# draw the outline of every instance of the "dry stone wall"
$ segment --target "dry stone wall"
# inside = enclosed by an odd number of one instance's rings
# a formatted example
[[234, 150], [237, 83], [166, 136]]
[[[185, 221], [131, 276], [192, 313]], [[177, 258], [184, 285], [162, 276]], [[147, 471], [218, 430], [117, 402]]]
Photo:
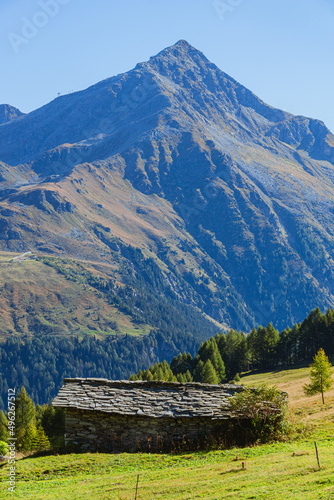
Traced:
[[141, 451], [156, 451], [177, 446], [181, 441], [195, 442], [200, 438], [217, 435], [224, 431], [227, 421], [214, 420], [206, 417], [182, 418], [165, 417], [161, 418], [114, 415], [97, 411], [89, 411], [74, 409], [66, 409], [66, 443], [71, 442], [79, 446], [82, 451], [96, 451], [117, 452], [126, 451], [130, 452]]

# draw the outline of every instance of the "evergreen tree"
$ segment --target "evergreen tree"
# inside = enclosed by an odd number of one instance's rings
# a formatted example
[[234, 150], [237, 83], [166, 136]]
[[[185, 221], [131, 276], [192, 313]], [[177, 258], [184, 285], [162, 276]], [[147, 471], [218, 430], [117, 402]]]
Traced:
[[212, 338], [204, 343], [202, 343], [198, 351], [198, 358], [205, 364], [209, 359], [213, 366], [218, 377], [218, 381], [220, 382], [225, 379], [225, 366], [218, 348], [215, 338]]
[[8, 427], [8, 421], [3, 411], [0, 411], [0, 441], [7, 442], [9, 436]]
[[[242, 332], [241, 333], [237, 331], [232, 329], [226, 335], [222, 334], [225, 338], [224, 346], [224, 350], [222, 352], [220, 347], [219, 347], [226, 369], [228, 378], [230, 379], [234, 377], [236, 374], [247, 370], [249, 365], [249, 361], [247, 341], [246, 335]], [[218, 346], [222, 345], [221, 344], [220, 339], [218, 342]]]
[[36, 411], [37, 416], [36, 419], [37, 423], [37, 427], [42, 426], [46, 434], [52, 445], [57, 447], [62, 444], [65, 431], [65, 410], [61, 408], [54, 408], [51, 403], [49, 405], [37, 406]]
[[191, 355], [184, 352], [182, 355], [181, 352], [178, 356], [173, 358], [170, 365], [172, 372], [176, 375], [183, 373], [182, 374], [186, 373], [188, 369], [190, 372], [193, 366], [193, 361], [194, 361]]
[[201, 377], [202, 370], [204, 366], [204, 362], [199, 358], [199, 355], [197, 355], [195, 359], [196, 365], [193, 373], [193, 377], [194, 381], [199, 382], [203, 381], [202, 380], [202, 375]]
[[31, 438], [32, 440], [33, 432], [33, 428], [35, 424], [35, 406], [33, 402], [27, 393], [24, 387], [22, 387], [15, 400], [15, 422], [16, 426], [15, 428], [15, 432], [17, 439], [17, 443], [18, 449], [22, 448], [29, 449], [24, 447], [29, 445], [28, 443]]
[[219, 382], [219, 378], [210, 360], [207, 360], [202, 369], [201, 374], [201, 378], [203, 383], [212, 384], [218, 384]]
[[34, 422], [31, 422], [25, 430], [20, 446], [22, 450], [29, 451], [36, 448], [34, 448], [34, 441], [36, 437], [37, 431], [36, 427]]
[[333, 358], [334, 356], [334, 344], [333, 340], [334, 336], [334, 310], [329, 308], [326, 312], [325, 319], [326, 324], [325, 329], [325, 331], [323, 343], [323, 347], [329, 358]]
[[38, 451], [43, 450], [44, 450], [50, 447], [50, 443], [48, 438], [42, 426], [40, 424], [37, 429], [35, 433], [35, 435], [32, 441], [32, 449], [34, 449]]
[[279, 332], [275, 329], [270, 322], [266, 328], [260, 326], [257, 330], [253, 328], [248, 337], [248, 345], [251, 353], [251, 357], [252, 361], [256, 367], [261, 369], [266, 368], [275, 364], [275, 359], [277, 346], [279, 342]]
[[257, 330], [254, 326], [253, 328], [247, 337], [247, 343], [248, 351], [250, 355], [250, 362], [252, 370], [257, 365], [259, 361], [258, 356], [259, 348], [258, 343], [259, 345], [258, 338], [258, 332]]
[[152, 381], [154, 380], [154, 377], [150, 370], [145, 370], [145, 372], [143, 374], [143, 380]]
[[292, 341], [292, 330], [288, 327], [280, 333], [280, 338], [278, 348], [278, 359], [284, 363], [289, 365], [291, 364], [292, 356], [292, 351], [291, 347]]
[[310, 396], [316, 394], [321, 393], [322, 397], [322, 402], [324, 405], [324, 392], [328, 390], [332, 387], [333, 383], [332, 375], [331, 370], [332, 366], [329, 361], [322, 347], [315, 356], [314, 361], [311, 365], [311, 369], [310, 374], [311, 383], [306, 385], [303, 387], [306, 394]]
[[279, 341], [279, 332], [273, 326], [271, 322], [266, 326], [264, 338], [263, 340], [264, 344], [264, 352], [263, 356], [265, 359], [264, 363], [267, 367], [275, 364], [276, 349]]

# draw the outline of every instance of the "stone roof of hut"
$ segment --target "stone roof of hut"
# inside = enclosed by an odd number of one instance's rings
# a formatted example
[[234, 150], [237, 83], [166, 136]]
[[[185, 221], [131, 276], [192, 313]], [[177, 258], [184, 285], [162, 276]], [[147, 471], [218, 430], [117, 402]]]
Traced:
[[81, 410], [100, 411], [115, 415], [159, 417], [172, 417], [176, 418], [189, 417], [229, 418], [230, 414], [228, 408], [228, 397], [243, 390], [243, 386], [230, 384], [214, 385], [191, 382], [185, 383], [154, 381], [134, 381], [120, 380], [116, 381], [94, 378], [67, 378], [52, 404], [56, 407]]

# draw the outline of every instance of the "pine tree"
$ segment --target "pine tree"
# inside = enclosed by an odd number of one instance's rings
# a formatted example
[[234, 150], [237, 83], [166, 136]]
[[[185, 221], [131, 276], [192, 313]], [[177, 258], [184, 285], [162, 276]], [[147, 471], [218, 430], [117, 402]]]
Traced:
[[[221, 352], [223, 360], [225, 364], [228, 378], [232, 379], [237, 373], [248, 370], [249, 360], [247, 343], [247, 339], [245, 334], [232, 329], [226, 335], [224, 353]], [[217, 343], [220, 344], [220, 341]]]
[[[24, 387], [22, 387], [15, 400], [15, 409], [16, 413], [15, 418], [16, 427], [15, 428], [15, 432], [17, 439], [17, 443], [18, 449], [22, 448], [26, 435], [32, 428], [31, 426], [35, 424], [35, 406], [33, 402], [29, 397]], [[31, 439], [27, 437], [26, 444], [28, 439]]]
[[218, 383], [225, 379], [225, 366], [218, 348], [215, 338], [211, 338], [203, 344], [202, 342], [198, 352], [198, 356], [204, 364], [209, 360], [213, 366], [218, 377]]
[[324, 392], [328, 390], [332, 387], [333, 383], [332, 375], [331, 370], [332, 365], [330, 363], [322, 347], [314, 357], [314, 362], [310, 365], [311, 367], [310, 375], [311, 383], [303, 386], [305, 393], [310, 396], [316, 394], [321, 393], [322, 397], [322, 402], [324, 405]]
[[164, 374], [162, 368], [159, 366], [155, 371], [155, 373], [153, 373], [155, 379], [160, 381], [164, 380]]
[[34, 449], [34, 441], [36, 437], [37, 431], [36, 427], [34, 422], [31, 422], [25, 430], [21, 443], [21, 448], [26, 451], [30, 451], [30, 450]]
[[176, 357], [174, 357], [170, 365], [171, 369], [175, 376], [176, 375], [183, 373], [182, 374], [186, 373], [187, 370], [191, 370], [193, 365], [193, 359], [191, 355], [191, 354], [184, 352], [182, 355], [181, 353]]
[[200, 382], [201, 380], [202, 382], [202, 377], [201, 375], [204, 365], [203, 361], [199, 358], [199, 355], [197, 355], [195, 360], [196, 364], [193, 375], [194, 381]]
[[50, 444], [49, 440], [42, 426], [40, 425], [37, 429], [35, 433], [35, 435], [32, 441], [32, 448], [39, 451], [42, 450], [49, 448]]
[[145, 370], [143, 373], [143, 380], [151, 381], [154, 380], [154, 376], [152, 374], [150, 370]]
[[218, 379], [218, 383], [224, 380], [226, 376], [225, 373], [225, 366], [220, 354], [217, 344], [215, 340], [213, 340], [212, 345], [212, 355], [211, 353], [210, 359], [215, 370], [217, 374]]
[[219, 383], [219, 379], [217, 373], [214, 368], [210, 360], [207, 360], [203, 367], [202, 371], [201, 372], [201, 378], [203, 383], [213, 384], [217, 384]]
[[256, 330], [254, 327], [248, 336], [248, 344], [252, 358], [252, 360], [257, 367], [261, 369], [265, 368], [273, 364], [275, 356], [276, 348], [279, 341], [279, 333], [270, 322], [266, 328], [261, 326]]
[[8, 421], [3, 411], [0, 411], [0, 441], [7, 442], [9, 436], [8, 429]]
[[251, 368], [253, 369], [258, 364], [259, 360], [259, 348], [258, 331], [254, 326], [249, 334], [248, 333], [247, 340], [247, 346], [250, 356], [250, 360]]

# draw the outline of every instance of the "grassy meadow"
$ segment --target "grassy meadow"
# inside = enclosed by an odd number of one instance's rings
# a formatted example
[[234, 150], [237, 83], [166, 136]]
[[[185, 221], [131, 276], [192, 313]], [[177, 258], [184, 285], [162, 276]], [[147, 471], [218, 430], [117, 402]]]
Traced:
[[[17, 484], [15, 499], [65, 499], [116, 499], [130, 500], [135, 498], [136, 481], [139, 473], [139, 485], [137, 499], [145, 500], [158, 499], [164, 500], [195, 499], [219, 500], [223, 498], [239, 499], [274, 500], [334, 499], [334, 448], [333, 444], [334, 418], [334, 390], [326, 393], [326, 404], [322, 406], [320, 396], [307, 398], [303, 395], [302, 386], [308, 379], [308, 368], [246, 376], [242, 379], [242, 383], [254, 385], [264, 382], [280, 387], [289, 393], [291, 418], [299, 429], [289, 441], [238, 449], [190, 453], [178, 455], [156, 454], [75, 454], [52, 456], [28, 457], [17, 461]], [[9, 465], [3, 464], [0, 469], [1, 483], [1, 498], [12, 498], [7, 492], [6, 476]], [[314, 448], [315, 439], [318, 444], [321, 466], [319, 471]], [[242, 461], [247, 468], [242, 470]]]
[[301, 368], [286, 370], [279, 370], [272, 372], [249, 375], [245, 375], [239, 383], [250, 386], [256, 386], [262, 384], [276, 385], [280, 389], [287, 392], [289, 396], [289, 407], [292, 419], [310, 425], [314, 424], [315, 426], [333, 424], [333, 432], [334, 430], [334, 387], [329, 391], [325, 393], [325, 404], [321, 404], [321, 395], [317, 395], [310, 397], [305, 395], [302, 387], [310, 381], [309, 377], [310, 367], [303, 367]]

